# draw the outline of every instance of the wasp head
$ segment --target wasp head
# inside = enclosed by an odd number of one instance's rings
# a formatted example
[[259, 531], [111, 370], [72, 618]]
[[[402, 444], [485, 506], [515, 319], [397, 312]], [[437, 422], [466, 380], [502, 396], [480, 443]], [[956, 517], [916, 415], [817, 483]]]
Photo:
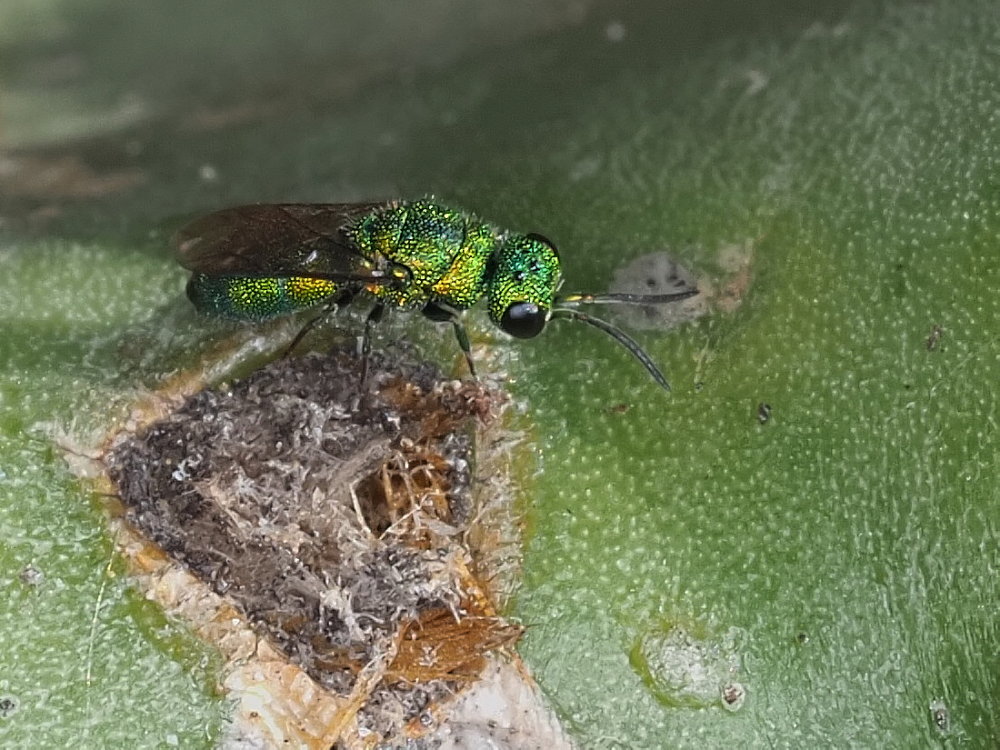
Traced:
[[560, 260], [554, 245], [546, 238], [537, 234], [507, 236], [491, 259], [488, 288], [488, 307], [491, 320], [506, 333], [517, 338], [533, 338], [543, 330], [552, 308], [555, 292], [560, 280]]

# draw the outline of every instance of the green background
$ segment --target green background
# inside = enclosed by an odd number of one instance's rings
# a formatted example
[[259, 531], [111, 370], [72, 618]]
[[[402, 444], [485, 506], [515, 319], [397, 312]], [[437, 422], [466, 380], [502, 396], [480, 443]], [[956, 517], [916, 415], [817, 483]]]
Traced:
[[[665, 396], [623, 349], [591, 329], [559, 321], [533, 343], [496, 339], [539, 465], [526, 492], [530, 519], [524, 583], [513, 610], [529, 628], [521, 651], [580, 745], [587, 748], [846, 747], [994, 747], [1000, 744], [1000, 487], [997, 384], [1000, 380], [1000, 16], [989, 0], [881, 3], [431, 2], [315, 3], [8, 0], [0, 8], [0, 468], [0, 694], [16, 699], [18, 709], [0, 721], [0, 747], [212, 747], [227, 707], [214, 693], [213, 655], [106, 570], [117, 570], [98, 507], [66, 468], [60, 447], [91, 446], [134, 400], [233, 329], [195, 317], [182, 297], [183, 274], [170, 257], [167, 236], [183, 217], [234, 203], [261, 200], [341, 201], [433, 195], [513, 229], [543, 232], [560, 246], [569, 289], [602, 290], [620, 262], [668, 248], [694, 269], [708, 269], [720, 247], [751, 243], [753, 283], [741, 307], [670, 332], [634, 332], [675, 385]], [[697, 668], [716, 676], [735, 664], [747, 701], [734, 713], [693, 689]], [[379, 343], [412, 334], [443, 360], [455, 354], [449, 333], [415, 318], [388, 325]], [[934, 727], [929, 706], [938, 699], [950, 710], [947, 731]], [[466, 316], [477, 339], [492, 334], [482, 312]], [[30, 563], [45, 575], [39, 586], [24, 585], [18, 574]], [[772, 421], [758, 424], [757, 403], [771, 404]], [[935, 324], [943, 331], [933, 351], [925, 344]]]

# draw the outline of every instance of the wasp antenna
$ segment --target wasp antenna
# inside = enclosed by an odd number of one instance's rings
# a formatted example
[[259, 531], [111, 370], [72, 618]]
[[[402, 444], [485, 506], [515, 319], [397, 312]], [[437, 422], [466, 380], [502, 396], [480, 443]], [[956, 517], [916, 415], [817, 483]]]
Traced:
[[642, 294], [618, 293], [597, 294], [577, 293], [555, 298], [555, 304], [575, 306], [582, 304], [629, 304], [642, 305], [663, 304], [678, 301], [692, 297], [700, 293], [696, 287], [679, 292], [667, 294], [646, 295]]
[[650, 375], [663, 389], [670, 391], [671, 387], [665, 377], [650, 357], [640, 346], [637, 342], [618, 328], [609, 323], [577, 310], [565, 308], [557, 308], [552, 310], [550, 317], [577, 320], [588, 324], [608, 334], [628, 350], [645, 368]]

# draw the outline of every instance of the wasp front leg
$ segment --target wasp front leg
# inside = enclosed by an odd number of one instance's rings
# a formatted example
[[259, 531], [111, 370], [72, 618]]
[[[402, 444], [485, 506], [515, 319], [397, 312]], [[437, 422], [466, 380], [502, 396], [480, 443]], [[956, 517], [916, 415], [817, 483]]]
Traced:
[[477, 376], [472, 356], [469, 338], [460, 316], [456, 311], [430, 301], [423, 307], [422, 312], [425, 317], [435, 322], [451, 322], [457, 341], [464, 355], [471, 375], [476, 380]]

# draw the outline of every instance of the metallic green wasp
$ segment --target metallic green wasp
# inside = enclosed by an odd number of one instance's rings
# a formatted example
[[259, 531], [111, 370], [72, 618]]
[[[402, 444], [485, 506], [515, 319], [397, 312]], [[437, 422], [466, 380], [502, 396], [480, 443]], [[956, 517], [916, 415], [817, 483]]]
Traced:
[[[680, 300], [698, 293], [694, 288], [663, 295], [579, 294], [556, 296], [561, 282], [560, 259], [554, 245], [540, 234], [505, 233], [464, 212], [426, 201], [358, 204], [258, 204], [225, 209], [200, 218], [180, 230], [176, 238], [181, 264], [192, 272], [186, 292], [199, 311], [241, 320], [261, 320], [323, 304], [329, 307], [344, 305], [360, 294], [375, 301], [365, 325], [364, 350], [367, 354], [371, 327], [387, 309], [419, 310], [432, 321], [451, 323], [471, 373], [475, 375], [468, 336], [458, 314], [485, 298], [491, 321], [506, 333], [517, 338], [535, 338], [551, 319], [565, 318], [582, 321], [609, 334], [636, 357], [661, 387], [670, 390], [666, 378], [637, 343], [618, 328], [576, 309], [582, 303], [658, 304]], [[291, 346], [295, 345], [320, 315], [303, 329]]]

